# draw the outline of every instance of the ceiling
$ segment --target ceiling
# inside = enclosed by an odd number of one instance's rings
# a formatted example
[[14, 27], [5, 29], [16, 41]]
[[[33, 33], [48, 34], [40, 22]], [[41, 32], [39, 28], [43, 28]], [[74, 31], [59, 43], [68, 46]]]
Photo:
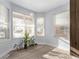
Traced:
[[45, 12], [55, 8], [62, 5], [67, 4], [68, 4], [69, 0], [8, 0], [13, 3], [14, 3], [23, 7], [31, 10], [37, 12]]

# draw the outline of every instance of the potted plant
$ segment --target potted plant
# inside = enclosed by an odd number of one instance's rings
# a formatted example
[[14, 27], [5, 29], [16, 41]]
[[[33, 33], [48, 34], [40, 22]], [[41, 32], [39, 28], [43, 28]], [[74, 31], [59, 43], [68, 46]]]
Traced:
[[27, 42], [29, 38], [29, 33], [26, 32], [24, 38], [24, 49], [28, 48], [27, 47]]

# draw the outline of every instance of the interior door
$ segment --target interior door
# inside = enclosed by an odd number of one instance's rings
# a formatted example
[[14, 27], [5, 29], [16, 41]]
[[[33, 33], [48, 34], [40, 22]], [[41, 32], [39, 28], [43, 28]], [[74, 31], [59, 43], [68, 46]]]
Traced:
[[70, 0], [70, 40], [71, 52], [73, 52], [77, 54], [78, 56], [79, 54], [79, 0]]

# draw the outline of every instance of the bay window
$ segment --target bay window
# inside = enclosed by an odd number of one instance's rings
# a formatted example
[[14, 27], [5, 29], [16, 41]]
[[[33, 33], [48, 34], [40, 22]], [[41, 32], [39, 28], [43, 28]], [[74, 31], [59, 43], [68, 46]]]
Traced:
[[44, 17], [39, 17], [37, 20], [37, 25], [36, 23], [37, 27], [37, 36], [44, 36], [45, 32], [44, 34]]
[[8, 39], [9, 37], [9, 33], [8, 20], [8, 10], [5, 6], [1, 5], [0, 6], [0, 38], [3, 39]]
[[70, 31], [69, 33], [70, 25], [69, 27], [70, 22], [69, 17], [69, 12], [67, 11], [65, 12], [63, 12], [56, 15], [56, 20], [55, 24], [56, 30], [56, 36], [58, 37], [62, 37], [68, 39], [69, 39], [69, 35]]
[[25, 33], [25, 32], [29, 33], [30, 36], [33, 36], [34, 34], [34, 21], [33, 16], [29, 15], [26, 15], [21, 13], [13, 12], [13, 37], [16, 38], [23, 38]]

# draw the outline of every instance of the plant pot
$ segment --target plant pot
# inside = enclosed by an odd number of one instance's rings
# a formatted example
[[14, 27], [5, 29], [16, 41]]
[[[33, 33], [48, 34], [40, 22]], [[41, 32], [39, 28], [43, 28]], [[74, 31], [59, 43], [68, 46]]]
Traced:
[[27, 49], [27, 44], [25, 44], [24, 47], [24, 49]]

